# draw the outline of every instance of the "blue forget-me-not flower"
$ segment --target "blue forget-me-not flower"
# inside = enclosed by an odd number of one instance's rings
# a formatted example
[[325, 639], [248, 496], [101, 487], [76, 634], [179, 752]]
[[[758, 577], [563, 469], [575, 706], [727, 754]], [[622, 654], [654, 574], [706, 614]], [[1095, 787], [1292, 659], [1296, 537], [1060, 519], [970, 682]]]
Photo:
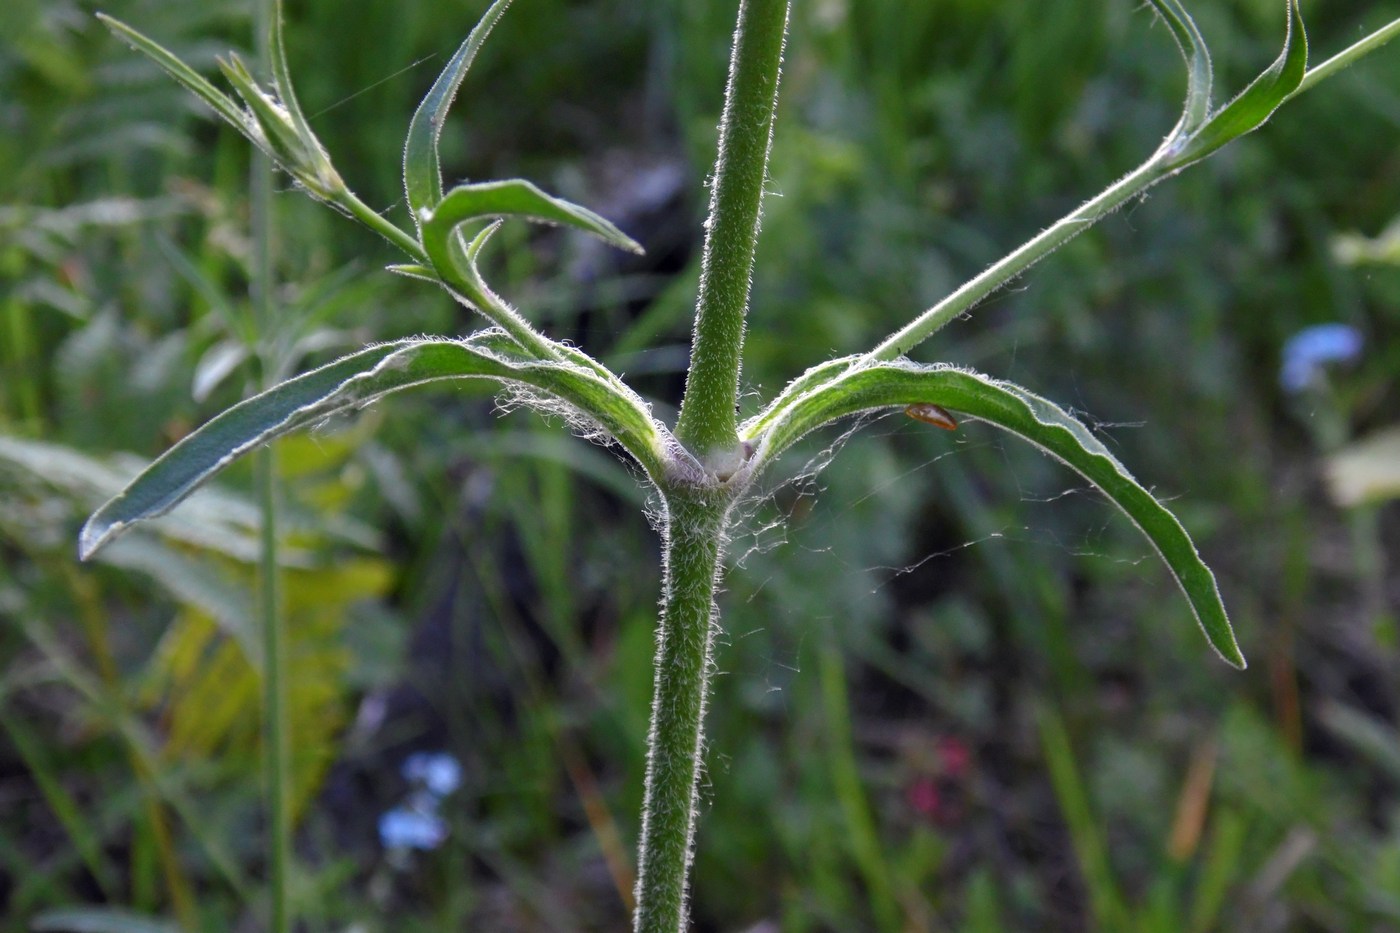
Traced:
[[447, 838], [448, 826], [438, 813], [442, 799], [457, 789], [461, 782], [461, 764], [447, 753], [418, 753], [411, 754], [404, 762], [400, 773], [415, 787], [407, 801], [381, 815], [378, 828], [382, 846], [390, 851], [429, 850], [439, 847]]
[[1322, 374], [1325, 364], [1354, 361], [1360, 354], [1365, 340], [1360, 331], [1348, 324], [1330, 323], [1307, 327], [1294, 334], [1283, 346], [1280, 379], [1281, 388], [1290, 393], [1298, 393], [1315, 384]]

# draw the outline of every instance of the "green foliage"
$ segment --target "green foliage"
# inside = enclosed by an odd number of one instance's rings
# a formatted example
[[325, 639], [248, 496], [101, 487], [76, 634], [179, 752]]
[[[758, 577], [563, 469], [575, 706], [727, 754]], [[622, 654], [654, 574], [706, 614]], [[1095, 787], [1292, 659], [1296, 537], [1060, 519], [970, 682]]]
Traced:
[[450, 60], [413, 115], [404, 146], [403, 179], [409, 210], [421, 232], [424, 213], [432, 211], [443, 199], [443, 185], [439, 154], [442, 129], [465, 74], [486, 38], [512, 0], [497, 0], [487, 11]]
[[1152, 542], [1172, 570], [1188, 598], [1205, 635], [1223, 659], [1237, 667], [1245, 667], [1214, 580], [1179, 521], [1141, 486], [1084, 426], [1054, 404], [1018, 386], [946, 366], [922, 366], [906, 363], [856, 366], [796, 397], [771, 418], [760, 415], [755, 421], [764, 428], [753, 436], [757, 469], [802, 436], [826, 424], [860, 411], [935, 403], [969, 414], [1025, 439], [1080, 472], [1126, 514]]
[[1190, 46], [1182, 45], [1189, 71], [1187, 104], [1180, 123], [1164, 145], [1170, 154], [1169, 165], [1177, 169], [1205, 157], [1230, 142], [1262, 125], [1284, 101], [1300, 87], [1307, 71], [1308, 51], [1301, 13], [1295, 0], [1290, 0], [1284, 48], [1275, 62], [1234, 99], [1214, 113], [1207, 111], [1211, 87], [1211, 72], [1208, 52], [1190, 20], [1176, 3], [1176, 12], [1164, 12], [1164, 4], [1156, 4], [1157, 9], [1174, 22], [1174, 34], [1179, 28]]
[[660, 470], [661, 443], [639, 402], [619, 397], [608, 383], [568, 363], [540, 363], [520, 355], [502, 332], [488, 329], [462, 341], [414, 340], [371, 347], [284, 383], [226, 411], [190, 435], [134, 483], [92, 515], [81, 534], [80, 555], [89, 557], [132, 523], [167, 512], [243, 453], [346, 409], [363, 406], [384, 395], [404, 388], [450, 379], [488, 379], [546, 391], [584, 412], [653, 470]]
[[[1251, 40], [1272, 22], [1239, 10], [1153, 3], [1188, 62], [1187, 106], [1152, 167], [1093, 218], [1079, 208], [1047, 227], [1067, 191], [1093, 189], [1151, 146], [1175, 86], [1160, 42], [1128, 8], [1070, 10], [1043, 23], [976, 5], [827, 4], [794, 22], [769, 197], [740, 398], [752, 459], [718, 469], [674, 446], [667, 407], [631, 357], [609, 353], [682, 338], [685, 297], [655, 303], [635, 325], [618, 306], [596, 315], [583, 351], [559, 338], [579, 322], [554, 296], [585, 290], [549, 265], [575, 241], [496, 224], [458, 236], [459, 223], [515, 215], [624, 236], [601, 216], [516, 179], [444, 189], [442, 180], [516, 161], [489, 115], [537, 111], [572, 56], [521, 65], [481, 58], [494, 92], [472, 111], [475, 152], [466, 157], [445, 108], [505, 3], [494, 4], [419, 108], [403, 162], [412, 226], [401, 229], [343, 189], [320, 139], [358, 174], [381, 169], [346, 156], [393, 135], [361, 129], [408, 98], [400, 80], [308, 121], [291, 89], [279, 31], [270, 92], [232, 55], [224, 70], [245, 104], [209, 102], [310, 190], [361, 220], [405, 254], [393, 270], [439, 283], [498, 327], [463, 339], [396, 340], [315, 368], [329, 348], [462, 326], [405, 281], [363, 287], [343, 257], [368, 251], [287, 202], [283, 266], [299, 282], [324, 274], [329, 300], [293, 284], [275, 354], [281, 374], [313, 369], [188, 431], [238, 398], [251, 318], [238, 295], [249, 266], [233, 239], [243, 156], [228, 134], [199, 136], [204, 165], [180, 159], [188, 134], [159, 125], [166, 171], [214, 174], [218, 191], [143, 192], [121, 223], [83, 225], [99, 205], [45, 208], [103, 190], [126, 170], [29, 176], [54, 187], [7, 211], [5, 261], [26, 287], [7, 296], [0, 418], [7, 431], [150, 455], [185, 437], [132, 492], [100, 517], [85, 545], [172, 505], [241, 450], [413, 383], [450, 380], [466, 392], [397, 401], [375, 440], [355, 430], [323, 485], [304, 481], [325, 436], [283, 440], [294, 522], [283, 545], [292, 578], [311, 572], [325, 612], [294, 627], [319, 697], [295, 730], [322, 759], [298, 784], [311, 801], [327, 760], [364, 754], [346, 723], [355, 669], [399, 670], [391, 651], [348, 660], [339, 649], [391, 584], [407, 618], [451, 602], [453, 631], [493, 663], [464, 650], [447, 700], [455, 747], [477, 756], [449, 848], [406, 867], [327, 835], [323, 800], [304, 810], [302, 850], [339, 854], [299, 869], [300, 914], [315, 927], [395, 917], [395, 927], [617, 926], [626, 889], [626, 845], [637, 806], [655, 569], [612, 515], [616, 499], [644, 503], [626, 468], [592, 450], [480, 412], [491, 386], [622, 448], [660, 486], [723, 481], [740, 502], [720, 664], [696, 873], [698, 920], [727, 927], [773, 917], [787, 928], [1073, 928], [1107, 902], [1145, 929], [1205, 929], [1263, 896], [1341, 928], [1392, 916], [1394, 843], [1350, 814], [1357, 791], [1325, 756], [1290, 761], [1286, 683], [1299, 658], [1271, 620], [1309, 619], [1328, 572], [1308, 567], [1317, 508], [1273, 499], [1257, 479], [1288, 434], [1271, 425], [1272, 351], [1312, 305], [1374, 315], [1377, 299], [1343, 299], [1321, 224], [1345, 206], [1365, 230], [1380, 226], [1382, 169], [1335, 186], [1301, 181], [1324, 164], [1317, 137], [1379, 165], [1391, 146], [1352, 115], [1385, 81], [1335, 81], [1341, 118], [1305, 97], [1269, 140], [1303, 167], [1278, 168], [1253, 139], [1141, 203], [1144, 187], [1252, 129], [1331, 67], [1302, 72], [1305, 44], [1294, 4], [1284, 54], [1232, 104], [1212, 110], [1211, 76], [1253, 75], [1269, 55]], [[7, 729], [75, 853], [51, 872], [31, 872], [12, 908], [76, 900], [75, 870], [97, 877], [105, 898], [158, 916], [193, 887], [210, 929], [255, 912], [241, 868], [259, 857], [232, 828], [251, 813], [253, 720], [229, 718], [258, 673], [245, 593], [258, 522], [214, 517], [195, 496], [148, 535], [138, 530], [102, 550], [102, 561], [153, 576], [167, 596], [141, 597], [117, 575], [99, 574], [79, 603], [121, 621], [116, 675], [103, 689], [84, 677], [83, 723], [104, 705], [173, 724], [189, 763], [224, 774], [225, 783], [192, 777], [155, 742], [126, 742], [156, 764], [156, 785], [198, 794], [144, 792], [137, 767], [118, 794], [84, 776], [94, 746], [32, 740], [32, 676], [7, 683]], [[1179, 607], [1150, 595], [1135, 546], [1089, 504], [1063, 498], [1053, 465], [996, 444], [970, 424], [951, 435], [876, 419], [883, 441], [848, 444], [836, 464], [803, 436], [836, 418], [913, 403], [1006, 423], [1109, 488], [1178, 567], [1222, 655], [1238, 657], [1211, 579], [1182, 525], [1212, 554], [1247, 647], [1274, 673], [1276, 724], [1257, 715], [1266, 687], [1184, 667]], [[14, 453], [3, 483], [6, 553], [25, 560], [0, 580], [0, 606], [39, 619], [73, 616], [68, 544], [78, 515], [114, 492], [121, 480], [56, 494], [42, 479], [70, 450]], [[729, 23], [694, 5], [655, 5], [652, 99], [669, 95], [696, 160], [706, 160], [716, 100], [686, 76], [718, 72]], [[1224, 720], [1219, 792], [1200, 846], [1179, 863], [1161, 857], [1161, 779], [1109, 780], [1167, 773], [1223, 690], [1247, 695]], [[953, 368], [887, 362], [990, 295], [979, 339], [946, 342], [940, 352], [962, 365], [1013, 374], [1108, 420], [1137, 421], [1143, 396], [1167, 398], [1149, 430], [1105, 437], [1023, 389]], [[319, 63], [302, 95], [311, 113], [368, 83], [335, 48], [331, 17], [314, 4], [285, 36], [293, 59]], [[335, 598], [335, 565], [374, 536], [318, 534], [347, 510], [393, 526], [399, 578]], [[1083, 868], [1087, 899], [1046, 880], [1076, 873], [1033, 828], [1053, 821], [1052, 782], [1082, 860], [1084, 820], [1110, 827]], [[499, 24], [506, 38], [581, 31], [589, 16], [566, 4], [532, 0]], [[84, 84], [82, 57], [27, 26], [25, 55], [54, 87]], [[405, 63], [440, 46], [441, 22], [404, 9], [380, 35]], [[213, 59], [174, 14], [121, 10], [206, 71]], [[1025, 711], [1050, 690], [1070, 719], [1070, 742], [1028, 744]], [[945, 304], [955, 280], [1034, 228], [1056, 232]], [[67, 658], [32, 625], [6, 670], [23, 674], [35, 652], [57, 670], [96, 669], [99, 657]], [[911, 339], [811, 368], [765, 408], [755, 397], [829, 352], [851, 353], [886, 328]], [[1375, 761], [1390, 727], [1330, 712], [1325, 722]], [[1119, 465], [1128, 461], [1169, 490], [1196, 484], [1177, 521]], [[973, 742], [971, 776], [927, 750], [949, 733]], [[1251, 799], [1250, 776], [1276, 774], [1296, 806]], [[917, 810], [908, 794], [930, 781], [955, 809]], [[1126, 202], [1132, 219], [1078, 238], [1087, 223]], [[1025, 292], [996, 289], [1058, 247]], [[1320, 9], [1313, 37], [1349, 33], [1353, 24]], [[1355, 879], [1343, 900], [1323, 896], [1344, 863]], [[342, 333], [317, 324], [352, 307], [368, 308]], [[564, 169], [547, 186], [574, 196], [588, 186]], [[172, 828], [194, 852], [179, 860], [162, 848]], [[938, 313], [905, 334], [906, 307]], [[618, 95], [617, 78], [595, 67], [600, 93]], [[1143, 746], [1114, 757], [1110, 732]], [[1350, 410], [1363, 423], [1384, 389]], [[144, 793], [177, 819], [140, 811]], [[1325, 654], [1318, 683], [1341, 681]], [[387, 204], [393, 183], [365, 176]], [[1296, 866], [1272, 889], [1269, 866]], [[58, 158], [24, 155], [47, 173]]]

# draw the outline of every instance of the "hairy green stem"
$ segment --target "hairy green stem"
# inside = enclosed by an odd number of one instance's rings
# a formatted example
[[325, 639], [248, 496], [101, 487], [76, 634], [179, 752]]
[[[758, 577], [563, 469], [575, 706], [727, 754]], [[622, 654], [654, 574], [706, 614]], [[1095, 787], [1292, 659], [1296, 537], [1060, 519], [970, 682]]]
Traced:
[[[276, 460], [272, 446], [259, 450], [255, 459], [256, 487], [260, 514], [259, 583], [258, 615], [263, 637], [263, 711], [264, 779], [267, 790], [267, 833], [270, 910], [268, 929], [273, 933], [288, 933], [292, 927], [288, 879], [291, 865], [290, 754], [287, 720], [286, 645], [281, 615], [276, 498]], [[254, 245], [254, 265], [249, 283], [259, 339], [263, 388], [268, 389], [278, 380], [277, 315], [273, 300], [272, 242], [275, 230], [272, 199], [273, 163], [264, 154], [255, 152], [251, 166], [250, 234]], [[271, 0], [257, 0], [254, 23], [257, 59], [262, 67], [271, 69], [273, 18], [281, 15], [280, 5]]]
[[880, 343], [867, 355], [874, 360], [891, 360], [903, 355], [955, 318], [964, 313], [1056, 249], [1159, 181], [1173, 173], [1155, 156], [988, 268]]
[[[741, 0], [733, 46], [705, 239], [690, 366], [676, 432], [678, 438], [708, 465], [720, 469], [737, 466], [738, 444], [735, 412], [746, 316], [778, 90], [782, 53], [788, 13], [788, 0]], [[734, 463], [714, 463], [727, 458], [736, 458]]]
[[654, 694], [648, 752], [634, 922], [636, 933], [678, 933], [686, 925], [688, 881], [696, 822], [697, 788], [704, 748], [703, 725], [711, 663], [716, 590], [728, 516], [734, 498], [729, 491], [686, 489], [667, 493], [665, 518], [663, 606], [657, 638]]
[[558, 361], [561, 357], [561, 352], [554, 342], [534, 328], [527, 319], [491, 289], [478, 275], [475, 282], [450, 266], [433, 265], [434, 270], [440, 281], [458, 301], [473, 309], [506, 332], [525, 350], [541, 360]]
[[1289, 96], [1289, 100], [1356, 62], [1389, 42], [1400, 34], [1400, 19], [1395, 19], [1322, 63], [1308, 70], [1297, 88]]
[[[890, 360], [901, 356], [1062, 245], [1125, 203], [1186, 166], [1170, 164], [1163, 148], [1136, 169], [984, 271], [876, 346], [868, 355], [871, 359]], [[1319, 65], [1307, 71], [1300, 84], [1285, 100], [1302, 93], [1400, 35], [1400, 20], [1395, 20]]]
[[347, 190], [337, 199], [336, 204], [365, 226], [381, 235], [392, 244], [405, 252], [417, 262], [426, 264], [429, 260], [424, 250], [413, 237], [367, 205], [355, 194]]

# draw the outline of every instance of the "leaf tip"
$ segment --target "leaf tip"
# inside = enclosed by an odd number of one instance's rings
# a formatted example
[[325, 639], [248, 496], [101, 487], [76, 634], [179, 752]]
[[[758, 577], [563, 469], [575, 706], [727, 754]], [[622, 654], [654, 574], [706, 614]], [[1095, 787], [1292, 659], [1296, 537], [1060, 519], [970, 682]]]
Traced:
[[1223, 630], [1206, 630], [1207, 641], [1218, 656], [1226, 663], [1237, 670], [1242, 671], [1246, 670], [1248, 665], [1240, 649], [1233, 630], [1225, 620]]
[[120, 522], [110, 522], [102, 517], [102, 510], [90, 516], [80, 532], [78, 543], [78, 557], [80, 561], [86, 562], [99, 550], [121, 531], [126, 523]]
[[140, 46], [135, 40], [136, 33], [132, 28], [122, 21], [103, 12], [95, 12], [95, 17], [119, 39], [130, 45], [133, 49], [140, 50]]
[[405, 263], [401, 264], [390, 264], [384, 268], [391, 273], [408, 277], [430, 281], [437, 281], [434, 272], [425, 265], [414, 263]]
[[1237, 645], [1232, 642], [1225, 649], [1220, 651], [1222, 659], [1228, 664], [1237, 670], [1242, 671], [1248, 669], [1248, 664]]

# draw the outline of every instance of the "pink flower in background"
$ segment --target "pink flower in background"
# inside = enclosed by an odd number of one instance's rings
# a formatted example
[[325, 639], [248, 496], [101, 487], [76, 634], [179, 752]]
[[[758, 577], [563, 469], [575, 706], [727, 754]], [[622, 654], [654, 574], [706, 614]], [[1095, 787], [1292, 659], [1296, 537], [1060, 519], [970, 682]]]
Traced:
[[966, 743], [960, 738], [953, 736], [943, 736], [937, 741], [938, 757], [942, 772], [949, 778], [957, 779], [966, 775], [971, 766], [971, 751]]
[[912, 810], [921, 816], [931, 820], [937, 820], [942, 813], [942, 799], [935, 779], [928, 776], [921, 776], [913, 781], [906, 789], [905, 795], [906, 801]]

